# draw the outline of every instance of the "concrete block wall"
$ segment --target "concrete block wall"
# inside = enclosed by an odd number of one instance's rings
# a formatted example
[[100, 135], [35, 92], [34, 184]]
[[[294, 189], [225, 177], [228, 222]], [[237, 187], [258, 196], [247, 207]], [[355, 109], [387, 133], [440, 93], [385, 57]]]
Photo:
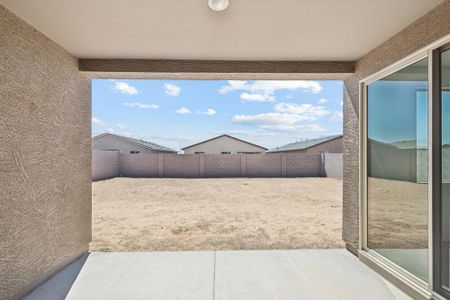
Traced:
[[128, 154], [120, 153], [118, 157], [120, 160], [119, 167], [120, 165], [120, 175], [127, 177], [160, 177], [159, 159], [163, 159], [162, 155], [160, 156], [156, 154], [150, 153]]
[[[110, 151], [93, 150], [93, 180], [109, 178], [117, 176], [132, 177], [156, 177], [179, 178], [250, 177], [314, 177], [325, 176], [323, 154], [318, 153], [260, 154], [232, 154], [228, 155], [214, 154], [201, 154], [197, 155], [185, 154], [141, 153], [137, 154], [115, 153]], [[335, 162], [335, 168], [340, 165], [342, 169], [342, 155], [334, 157], [341, 160], [340, 164]], [[106, 166], [99, 166], [95, 164], [106, 164]], [[332, 159], [328, 160], [334, 163]]]
[[241, 164], [245, 164], [245, 161], [241, 161], [241, 155], [231, 155], [212, 154], [208, 155], [204, 155], [204, 177], [237, 177], [244, 176], [245, 172], [245, 167], [241, 168]]
[[315, 177], [324, 176], [323, 171], [323, 166], [322, 155], [317, 153], [314, 154], [310, 153], [306, 153], [301, 156], [293, 154], [286, 154], [286, 177], [298, 177], [302, 176]]
[[[190, 178], [203, 177], [201, 176], [200, 160], [203, 155], [187, 154], [183, 155], [173, 154], [155, 154], [163, 156], [163, 177], [171, 177]], [[203, 175], [205, 170], [202, 170]]]
[[111, 178], [116, 177], [120, 175], [119, 151], [108, 151], [92, 150], [92, 179], [93, 181]]
[[246, 155], [246, 171], [245, 176], [250, 177], [282, 177], [283, 172], [282, 171], [282, 154], [262, 154], [260, 155]]

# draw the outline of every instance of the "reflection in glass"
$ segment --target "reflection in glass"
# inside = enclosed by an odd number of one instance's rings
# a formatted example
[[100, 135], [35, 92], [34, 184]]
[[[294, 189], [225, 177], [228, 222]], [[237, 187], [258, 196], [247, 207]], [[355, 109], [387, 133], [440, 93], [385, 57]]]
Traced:
[[367, 125], [368, 129], [367, 154], [367, 212], [368, 216], [367, 241], [367, 246], [423, 280], [427, 281], [427, 253], [428, 249], [427, 222], [427, 153], [427, 59], [423, 59], [382, 79], [371, 84], [367, 88]]
[[449, 258], [450, 246], [449, 239], [450, 241], [450, 49], [441, 54], [441, 70], [442, 84], [441, 88], [442, 92], [442, 102], [441, 106], [442, 114], [442, 127], [441, 131], [442, 137], [442, 172], [441, 176], [442, 180], [442, 195], [441, 199], [442, 203], [442, 226], [441, 230], [442, 234], [441, 249], [442, 270], [441, 271], [442, 286], [445, 290], [450, 291], [450, 274]]

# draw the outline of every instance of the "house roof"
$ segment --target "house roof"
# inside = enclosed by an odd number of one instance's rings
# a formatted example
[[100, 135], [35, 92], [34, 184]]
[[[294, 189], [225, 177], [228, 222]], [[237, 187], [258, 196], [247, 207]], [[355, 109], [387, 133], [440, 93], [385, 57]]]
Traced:
[[184, 150], [198, 145], [206, 143], [219, 138], [224, 137], [228, 137], [244, 143], [260, 148], [263, 150], [267, 150], [267, 148], [260, 146], [238, 138], [231, 136], [227, 134], [224, 134], [205, 140], [195, 144], [182, 148], [182, 150]]
[[308, 140], [292, 143], [290, 143], [286, 145], [274, 148], [268, 151], [269, 152], [283, 152], [288, 151], [303, 150], [323, 143], [331, 141], [335, 139], [340, 138], [344, 135], [341, 134], [339, 135], [335, 135], [321, 138]]
[[119, 135], [110, 133], [103, 133], [94, 137], [93, 138], [93, 139], [97, 139], [106, 136], [111, 136], [118, 139], [131, 143], [136, 144], [149, 150], [165, 152], [172, 152], [176, 153], [177, 151], [167, 147], [151, 142], [140, 139], [137, 139]]

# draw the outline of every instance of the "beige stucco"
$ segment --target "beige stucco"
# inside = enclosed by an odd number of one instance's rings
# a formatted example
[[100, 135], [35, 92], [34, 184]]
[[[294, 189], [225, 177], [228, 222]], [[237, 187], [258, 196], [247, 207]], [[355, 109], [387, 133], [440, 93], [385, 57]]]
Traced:
[[0, 299], [18, 298], [87, 250], [91, 237], [91, 208], [90, 99], [90, 80], [78, 72], [77, 60], [45, 36], [0, 5], [0, 191]]
[[266, 151], [265, 149], [233, 138], [228, 136], [220, 136], [220, 137], [195, 145], [183, 149], [185, 154], [194, 154], [197, 152], [201, 152], [205, 154], [221, 154], [221, 152], [230, 152], [230, 154], [245, 153], [250, 153], [254, 152], [258, 153], [262, 153]]
[[445, 0], [439, 5], [394, 36], [370, 52], [358, 61], [356, 65], [356, 74], [345, 80], [344, 91], [344, 184], [343, 188], [344, 192], [343, 214], [343, 238], [351, 248], [356, 249], [359, 243], [359, 81], [368, 76], [386, 67], [437, 40], [449, 34], [450, 34], [450, 0]]

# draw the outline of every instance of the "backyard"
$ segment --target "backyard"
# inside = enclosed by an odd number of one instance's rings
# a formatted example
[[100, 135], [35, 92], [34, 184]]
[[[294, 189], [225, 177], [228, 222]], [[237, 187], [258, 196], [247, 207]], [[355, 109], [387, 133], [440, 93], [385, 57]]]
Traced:
[[309, 178], [241, 178], [193, 179], [133, 178], [118, 177], [112, 179], [93, 182], [93, 221], [92, 228], [93, 240], [90, 245], [91, 251], [201, 250], [270, 249], [328, 248], [339, 248], [344, 246], [342, 239], [342, 180], [321, 177]]

